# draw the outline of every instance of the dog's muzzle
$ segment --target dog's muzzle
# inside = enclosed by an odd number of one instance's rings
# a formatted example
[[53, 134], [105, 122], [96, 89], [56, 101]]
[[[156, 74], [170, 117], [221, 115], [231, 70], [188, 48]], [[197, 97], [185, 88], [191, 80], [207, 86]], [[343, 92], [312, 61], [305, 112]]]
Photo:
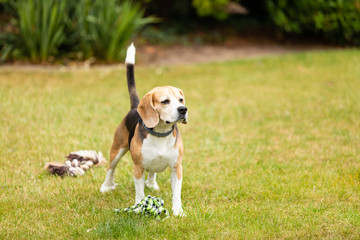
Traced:
[[178, 107], [177, 109], [179, 113], [179, 120], [183, 120], [182, 123], [186, 124], [187, 122], [187, 107], [183, 106]]

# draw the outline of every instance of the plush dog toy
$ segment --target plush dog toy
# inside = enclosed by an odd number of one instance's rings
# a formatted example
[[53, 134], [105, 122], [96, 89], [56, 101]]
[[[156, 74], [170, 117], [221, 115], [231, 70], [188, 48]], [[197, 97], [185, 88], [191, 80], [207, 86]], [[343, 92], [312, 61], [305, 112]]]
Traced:
[[64, 164], [55, 162], [49, 163], [46, 164], [45, 169], [49, 171], [52, 174], [57, 175], [63, 177], [67, 175], [72, 176], [80, 176], [84, 175], [86, 171], [95, 165], [99, 165], [106, 162], [101, 152], [97, 152], [93, 150], [79, 150], [81, 151], [72, 152], [66, 157], [67, 159]]

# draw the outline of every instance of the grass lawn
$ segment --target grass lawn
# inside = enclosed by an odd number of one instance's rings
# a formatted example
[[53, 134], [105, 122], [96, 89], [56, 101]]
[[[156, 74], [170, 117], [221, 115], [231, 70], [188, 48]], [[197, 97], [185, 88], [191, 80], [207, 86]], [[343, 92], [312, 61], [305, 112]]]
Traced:
[[[129, 107], [124, 67], [87, 70], [42, 70], [0, 69], [0, 239], [96, 239], [100, 238], [161, 239], [232, 239], [295, 238], [360, 239], [360, 49], [294, 54], [220, 63], [157, 68], [137, 67], [136, 72], [138, 93], [141, 97], [155, 85], [173, 85], [183, 89], [189, 111], [189, 124], [180, 126], [185, 148], [183, 164], [184, 174], [182, 198], [188, 217], [180, 218], [172, 217], [163, 222], [124, 214], [116, 215], [112, 209], [127, 207], [134, 204], [133, 165], [128, 153], [119, 164], [115, 177], [118, 187], [112, 193], [100, 194], [99, 189], [105, 177], [107, 167], [93, 168], [83, 176], [77, 178], [52, 176], [43, 170], [45, 163], [52, 161], [63, 162], [65, 155], [72, 151], [84, 149], [101, 150], [108, 159], [114, 131]], [[146, 189], [145, 193], [164, 198], [166, 208], [171, 209], [170, 170], [158, 175], [160, 193]]]

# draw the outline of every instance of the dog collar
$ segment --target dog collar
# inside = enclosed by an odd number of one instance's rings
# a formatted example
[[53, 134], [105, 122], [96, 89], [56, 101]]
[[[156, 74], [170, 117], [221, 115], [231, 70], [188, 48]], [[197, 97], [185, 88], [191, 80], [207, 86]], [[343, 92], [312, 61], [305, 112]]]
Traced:
[[165, 137], [170, 135], [173, 131], [175, 127], [175, 125], [173, 125], [172, 129], [170, 131], [163, 133], [155, 132], [152, 128], [148, 128], [144, 123], [142, 120], [142, 124], [146, 131], [150, 134], [157, 137]]

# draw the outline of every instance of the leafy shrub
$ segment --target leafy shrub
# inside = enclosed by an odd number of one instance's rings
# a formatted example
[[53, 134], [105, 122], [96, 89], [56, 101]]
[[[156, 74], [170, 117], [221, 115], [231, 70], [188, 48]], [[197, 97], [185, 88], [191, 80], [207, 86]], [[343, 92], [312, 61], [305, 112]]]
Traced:
[[268, 0], [268, 8], [271, 20], [283, 31], [291, 33], [305, 33], [309, 32], [322, 35], [327, 39], [333, 42], [340, 43], [347, 43], [360, 45], [360, 0], [304, 0], [300, 1], [282, 0]]
[[49, 56], [56, 53], [59, 46], [64, 42], [65, 38], [64, 31], [66, 14], [65, 11], [65, 1], [57, 0], [29, 0], [25, 1], [9, 2], [15, 10], [18, 18], [14, 18], [14, 26], [18, 29], [18, 33], [9, 33], [5, 38], [9, 44], [5, 44], [3, 55], [4, 58], [14, 50], [16, 50], [19, 54], [30, 57], [31, 61], [44, 61], [48, 60]]
[[16, 30], [0, 35], [1, 40], [6, 43], [2, 45], [2, 60], [7, 58], [20, 56], [29, 57], [33, 62], [42, 61], [48, 61], [50, 56], [58, 56], [65, 53], [69, 56], [69, 52], [77, 52], [85, 58], [93, 56], [97, 58], [110, 62], [117, 60], [122, 56], [122, 51], [127, 43], [135, 32], [141, 27], [156, 20], [152, 17], [143, 18], [144, 13], [139, 4], [132, 4], [128, 1], [124, 1], [121, 5], [118, 0], [80, 0], [76, 1], [68, 0], [11, 0], [6, 3], [7, 8], [13, 9], [13, 24]]
[[75, 31], [79, 39], [81, 51], [87, 56], [92, 55], [100, 59], [103, 59], [109, 62], [116, 60], [119, 60], [122, 55], [121, 51], [132, 36], [138, 29], [147, 24], [155, 21], [156, 19], [152, 17], [143, 18], [144, 11], [143, 13], [139, 4], [132, 4], [128, 2], [125, 2], [121, 5], [117, 4], [117, 0], [83, 0], [78, 3], [74, 16], [74, 19], [77, 24]]

